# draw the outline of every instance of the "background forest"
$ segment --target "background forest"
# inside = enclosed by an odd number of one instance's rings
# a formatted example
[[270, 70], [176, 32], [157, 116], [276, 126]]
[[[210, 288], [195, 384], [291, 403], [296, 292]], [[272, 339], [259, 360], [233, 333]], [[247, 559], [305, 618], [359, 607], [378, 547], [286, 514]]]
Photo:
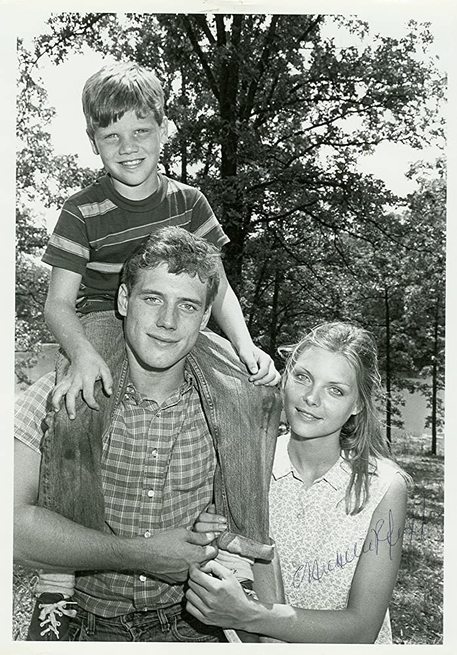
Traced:
[[[165, 89], [167, 114], [173, 129], [160, 162], [165, 174], [202, 189], [231, 240], [225, 250], [225, 266], [255, 341], [281, 364], [277, 347], [295, 342], [303, 330], [323, 320], [349, 320], [372, 330], [378, 343], [386, 397], [379, 399], [387, 436], [399, 461], [413, 474], [417, 483], [410, 501], [409, 542], [394, 603], [393, 622], [396, 643], [439, 643], [441, 639], [442, 453], [443, 409], [440, 398], [444, 383], [446, 173], [442, 113], [446, 90], [445, 76], [427, 53], [433, 38], [429, 26], [411, 21], [400, 39], [372, 34], [369, 24], [354, 17], [333, 15], [87, 14], [66, 13], [50, 17], [45, 33], [35, 37], [33, 46], [18, 41], [16, 279], [16, 350], [23, 353], [17, 368], [18, 379], [25, 382], [42, 344], [53, 341], [42, 320], [49, 271], [38, 259], [49, 236], [39, 209], [58, 208], [66, 197], [94, 179], [101, 172], [80, 166], [76, 154], [55, 155], [48, 130], [54, 114], [38, 71], [43, 59], [56, 66], [84, 48], [154, 69]], [[404, 144], [420, 149], [432, 144], [443, 147], [442, 154], [433, 164], [417, 161], [407, 175], [416, 182], [416, 191], [401, 197], [390, 191], [382, 180], [361, 171], [359, 160], [384, 142]], [[401, 395], [406, 388], [424, 394], [429, 412], [427, 423], [431, 436], [414, 439], [392, 429], [402, 427]], [[20, 618], [28, 607], [22, 571], [16, 574], [16, 639], [24, 633]], [[353, 45], [339, 46], [333, 36], [341, 29], [353, 36]]]

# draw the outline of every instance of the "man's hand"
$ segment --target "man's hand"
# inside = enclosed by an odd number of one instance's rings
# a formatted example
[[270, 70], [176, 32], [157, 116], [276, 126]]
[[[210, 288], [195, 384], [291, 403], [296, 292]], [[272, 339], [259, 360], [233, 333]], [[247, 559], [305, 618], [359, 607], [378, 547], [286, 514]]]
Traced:
[[241, 360], [246, 366], [251, 375], [249, 380], [256, 385], [274, 386], [280, 381], [280, 375], [276, 369], [273, 361], [269, 355], [256, 346], [251, 342], [250, 344], [241, 346], [238, 350], [238, 354]]
[[81, 391], [84, 400], [89, 407], [98, 411], [99, 406], [95, 399], [94, 392], [94, 386], [96, 381], [101, 379], [103, 384], [104, 391], [110, 396], [112, 392], [113, 380], [109, 369], [102, 357], [92, 348], [88, 348], [85, 352], [78, 354], [70, 364], [66, 373], [62, 380], [55, 387], [52, 396], [52, 406], [55, 411], [59, 411], [62, 399], [65, 397], [65, 404], [69, 418], [74, 419], [76, 414], [75, 409], [76, 399]]
[[182, 527], [155, 534], [147, 539], [143, 539], [143, 563], [139, 568], [143, 568], [144, 572], [172, 584], [186, 581], [189, 573], [189, 566], [194, 565], [200, 565], [207, 562], [217, 556], [218, 548], [210, 544], [216, 536], [213, 532], [205, 533], [197, 533]]

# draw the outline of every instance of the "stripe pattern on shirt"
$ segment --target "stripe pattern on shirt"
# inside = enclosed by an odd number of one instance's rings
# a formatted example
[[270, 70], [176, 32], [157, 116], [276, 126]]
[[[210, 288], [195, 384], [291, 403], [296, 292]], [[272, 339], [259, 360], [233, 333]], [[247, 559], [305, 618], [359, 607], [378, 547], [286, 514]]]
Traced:
[[125, 261], [150, 235], [165, 226], [176, 226], [181, 227], [207, 240], [220, 248], [229, 241], [205, 197], [199, 190], [159, 174], [159, 187], [150, 197], [140, 201], [132, 201], [117, 193], [108, 176], [104, 176], [66, 201], [42, 260], [52, 266], [74, 272], [82, 276], [77, 308], [81, 313], [114, 309], [116, 293], [120, 282], [120, 272]]

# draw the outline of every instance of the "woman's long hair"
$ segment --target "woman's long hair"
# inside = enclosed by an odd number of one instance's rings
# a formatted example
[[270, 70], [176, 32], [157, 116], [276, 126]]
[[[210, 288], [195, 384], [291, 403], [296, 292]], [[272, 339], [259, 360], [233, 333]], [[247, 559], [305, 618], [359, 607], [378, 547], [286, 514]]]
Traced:
[[340, 438], [340, 446], [344, 457], [351, 467], [351, 476], [346, 495], [346, 513], [356, 514], [362, 510], [368, 500], [370, 475], [375, 473], [374, 458], [391, 458], [386, 441], [383, 437], [377, 410], [375, 406], [375, 397], [381, 394], [381, 379], [378, 368], [377, 349], [373, 336], [366, 330], [347, 323], [339, 322], [331, 322], [318, 325], [307, 333], [294, 348], [288, 359], [282, 381], [283, 388], [300, 355], [307, 349], [314, 346], [343, 355], [355, 371], [360, 411], [350, 417], [341, 429]]

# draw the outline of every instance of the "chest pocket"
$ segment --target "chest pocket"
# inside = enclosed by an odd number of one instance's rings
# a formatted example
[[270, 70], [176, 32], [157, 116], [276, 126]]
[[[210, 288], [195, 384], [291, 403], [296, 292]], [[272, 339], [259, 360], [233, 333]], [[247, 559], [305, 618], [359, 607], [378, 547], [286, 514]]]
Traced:
[[195, 421], [190, 428], [182, 431], [174, 446], [169, 469], [169, 479], [171, 488], [178, 491], [190, 491], [205, 487], [213, 477], [216, 463], [216, 458], [212, 438], [204, 421]]

